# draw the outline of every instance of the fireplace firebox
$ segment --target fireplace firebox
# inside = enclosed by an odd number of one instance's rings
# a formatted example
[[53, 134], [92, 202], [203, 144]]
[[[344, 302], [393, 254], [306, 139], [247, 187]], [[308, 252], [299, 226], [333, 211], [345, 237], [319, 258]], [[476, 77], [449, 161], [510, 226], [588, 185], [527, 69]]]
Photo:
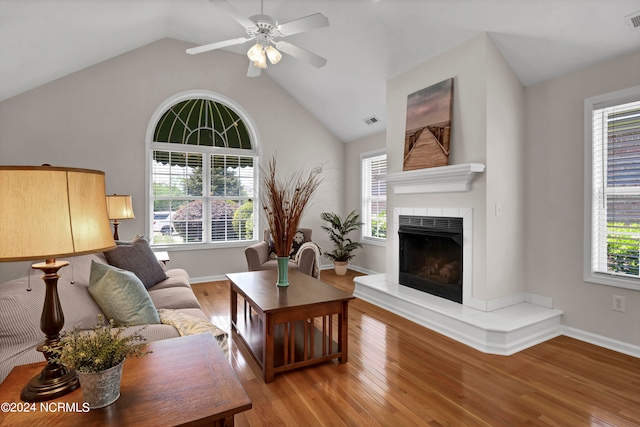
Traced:
[[443, 217], [413, 216], [399, 215], [399, 283], [406, 286], [460, 303], [462, 303], [463, 237], [463, 219], [456, 217]]

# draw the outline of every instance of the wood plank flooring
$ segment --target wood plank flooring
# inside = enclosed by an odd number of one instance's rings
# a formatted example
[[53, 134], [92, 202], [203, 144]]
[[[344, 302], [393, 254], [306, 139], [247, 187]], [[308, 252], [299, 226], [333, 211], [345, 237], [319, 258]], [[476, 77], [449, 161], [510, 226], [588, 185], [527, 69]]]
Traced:
[[[230, 339], [230, 362], [253, 402], [253, 409], [235, 417], [236, 426], [556, 426], [640, 426], [640, 359], [611, 351], [566, 337], [559, 337], [508, 357], [485, 354], [356, 298], [351, 302], [349, 312], [349, 363], [330, 362], [277, 375], [274, 382], [265, 385], [258, 365]], [[197, 297], [213, 323], [229, 332], [229, 285], [227, 281], [191, 285]], [[349, 271], [346, 276], [336, 276], [331, 270], [321, 272], [321, 281], [353, 293], [355, 272]]]

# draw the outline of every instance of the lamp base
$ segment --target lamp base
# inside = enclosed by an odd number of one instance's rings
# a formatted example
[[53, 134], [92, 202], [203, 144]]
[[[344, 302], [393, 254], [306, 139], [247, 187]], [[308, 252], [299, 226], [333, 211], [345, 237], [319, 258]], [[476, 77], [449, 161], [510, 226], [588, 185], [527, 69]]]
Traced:
[[40, 374], [32, 378], [28, 384], [23, 389], [20, 396], [23, 401], [28, 402], [38, 402], [51, 400], [67, 394], [79, 388], [80, 384], [75, 370], [66, 368], [65, 366], [57, 364], [47, 364], [43, 369]]
[[43, 353], [48, 362], [42, 370], [40, 374], [31, 379], [21, 392], [21, 400], [28, 402], [37, 402], [50, 400], [68, 394], [79, 387], [79, 380], [75, 371], [51, 360], [51, 353], [44, 348], [49, 347], [55, 347], [59, 345], [60, 339], [60, 332], [64, 325], [64, 317], [57, 290], [58, 275], [57, 271], [70, 263], [66, 261], [57, 261], [53, 259], [49, 259], [44, 263], [33, 264], [32, 268], [41, 270], [45, 273], [42, 277], [46, 286], [45, 300], [40, 325], [46, 337], [45, 341], [36, 349]]
[[113, 237], [115, 241], [119, 240], [118, 229], [118, 227], [120, 223], [118, 220], [114, 220], [113, 224], [114, 226], [114, 232]]

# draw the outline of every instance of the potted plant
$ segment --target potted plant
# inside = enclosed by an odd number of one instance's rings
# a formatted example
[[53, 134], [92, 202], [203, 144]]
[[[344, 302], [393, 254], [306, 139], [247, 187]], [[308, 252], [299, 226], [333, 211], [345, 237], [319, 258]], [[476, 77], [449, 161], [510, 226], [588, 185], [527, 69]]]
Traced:
[[53, 360], [77, 371], [84, 399], [89, 405], [91, 409], [101, 408], [109, 405], [116, 401], [120, 395], [120, 383], [123, 363], [126, 357], [141, 357], [151, 352], [146, 349], [146, 339], [139, 334], [144, 327], [132, 334], [124, 335], [125, 327], [114, 327], [114, 321], [105, 322], [103, 315], [98, 315], [98, 322], [92, 330], [82, 330], [76, 327], [73, 331], [63, 336], [58, 345], [54, 347], [44, 347], [53, 356]]
[[360, 242], [355, 242], [346, 237], [349, 233], [359, 229], [363, 223], [359, 221], [359, 214], [354, 210], [348, 214], [344, 220], [338, 215], [334, 213], [322, 213], [321, 218], [329, 223], [330, 226], [321, 226], [329, 235], [330, 240], [335, 244], [334, 250], [330, 252], [325, 252], [323, 255], [332, 260], [334, 264], [334, 268], [337, 275], [345, 275], [347, 270], [348, 262], [355, 256], [352, 252], [356, 249], [362, 246]]

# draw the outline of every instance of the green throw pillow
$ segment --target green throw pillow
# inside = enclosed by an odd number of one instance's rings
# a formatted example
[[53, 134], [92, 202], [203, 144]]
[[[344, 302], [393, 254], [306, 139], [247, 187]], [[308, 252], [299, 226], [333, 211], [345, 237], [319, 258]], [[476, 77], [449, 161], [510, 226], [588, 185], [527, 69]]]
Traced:
[[88, 291], [103, 312], [107, 319], [113, 319], [117, 325], [125, 325], [130, 326], [152, 324], [160, 324], [160, 319], [158, 313], [146, 289], [140, 279], [132, 272], [108, 265], [92, 261]]

